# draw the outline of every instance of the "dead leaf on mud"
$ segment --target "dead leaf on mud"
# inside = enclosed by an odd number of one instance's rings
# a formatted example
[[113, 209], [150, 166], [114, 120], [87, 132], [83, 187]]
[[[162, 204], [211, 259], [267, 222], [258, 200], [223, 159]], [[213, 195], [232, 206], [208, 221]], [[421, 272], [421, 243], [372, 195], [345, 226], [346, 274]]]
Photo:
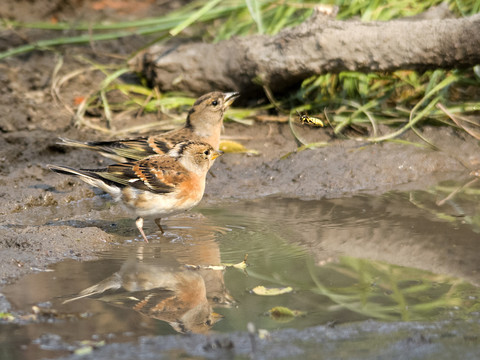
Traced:
[[224, 152], [227, 153], [245, 153], [253, 155], [259, 155], [259, 151], [251, 149], [247, 149], [244, 145], [235, 141], [227, 140], [222, 140], [220, 143], [219, 149]]
[[5, 320], [3, 321], [11, 322], [15, 320], [15, 318], [13, 314], [4, 312], [1, 312], [0, 315], [0, 320]]
[[80, 356], [90, 354], [94, 349], [98, 349], [106, 344], [104, 340], [100, 341], [97, 341], [85, 340], [81, 342], [81, 346], [74, 351], [74, 354]]

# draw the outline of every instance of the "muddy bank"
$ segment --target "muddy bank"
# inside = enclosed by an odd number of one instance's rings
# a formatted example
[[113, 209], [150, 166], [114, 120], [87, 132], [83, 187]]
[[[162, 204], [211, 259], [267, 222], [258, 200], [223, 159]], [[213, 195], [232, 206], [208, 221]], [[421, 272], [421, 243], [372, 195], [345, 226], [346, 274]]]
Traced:
[[[108, 345], [82, 357], [82, 359], [129, 359], [133, 358], [152, 359], [161, 359], [198, 357], [209, 359], [231, 359], [235, 356], [248, 357], [255, 359], [270, 359], [291, 358], [317, 359], [320, 351], [323, 358], [365, 359], [452, 359], [461, 354], [463, 358], [475, 358], [479, 355], [477, 334], [480, 329], [480, 320], [467, 322], [403, 323], [382, 323], [373, 321], [337, 326], [323, 326], [313, 327], [303, 330], [289, 329], [272, 332], [267, 338], [261, 339], [246, 332], [223, 335], [212, 335], [208, 337], [199, 335], [152, 337], [141, 337], [137, 344], [116, 344]], [[77, 359], [76, 354], [61, 359]], [[59, 347], [66, 345], [59, 343]]]

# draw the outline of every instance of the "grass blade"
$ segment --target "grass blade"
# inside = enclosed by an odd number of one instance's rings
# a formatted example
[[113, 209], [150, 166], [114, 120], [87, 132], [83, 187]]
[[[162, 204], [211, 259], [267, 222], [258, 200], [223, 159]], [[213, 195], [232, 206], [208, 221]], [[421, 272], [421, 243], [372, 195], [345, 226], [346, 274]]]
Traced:
[[208, 2], [203, 6], [203, 7], [196, 12], [192, 14], [186, 19], [170, 31], [170, 35], [175, 36], [177, 35], [186, 28], [192, 24], [216, 6], [222, 0], [212, 0]]

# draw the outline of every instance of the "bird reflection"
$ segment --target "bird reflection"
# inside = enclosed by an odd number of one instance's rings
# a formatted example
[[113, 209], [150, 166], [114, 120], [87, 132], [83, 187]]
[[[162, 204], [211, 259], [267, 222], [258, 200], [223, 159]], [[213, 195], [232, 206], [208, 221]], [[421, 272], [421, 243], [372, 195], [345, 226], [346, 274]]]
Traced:
[[212, 306], [230, 306], [234, 301], [225, 288], [223, 276], [223, 271], [206, 269], [194, 270], [188, 268], [183, 264], [196, 264], [203, 265], [220, 264], [220, 253], [216, 241], [205, 239], [201, 241], [194, 244], [180, 244], [164, 243], [159, 247], [147, 246], [139, 246], [117, 272], [98, 283], [82, 291], [76, 296], [64, 302], [65, 303], [88, 297], [95, 298], [120, 307], [132, 309], [149, 317], [167, 322], [176, 331], [182, 333], [206, 333], [222, 316], [213, 311]]

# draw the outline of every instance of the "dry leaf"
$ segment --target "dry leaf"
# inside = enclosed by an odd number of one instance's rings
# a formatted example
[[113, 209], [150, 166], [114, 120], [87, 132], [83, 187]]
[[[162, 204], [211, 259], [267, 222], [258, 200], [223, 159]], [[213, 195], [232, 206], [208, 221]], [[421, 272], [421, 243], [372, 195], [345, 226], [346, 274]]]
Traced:
[[301, 311], [297, 310], [292, 310], [286, 307], [278, 306], [269, 310], [268, 312], [271, 317], [276, 320], [283, 321], [289, 321], [294, 318], [297, 317], [306, 315], [306, 312]]
[[268, 296], [274, 296], [289, 293], [293, 291], [292, 287], [272, 288], [267, 288], [263, 286], [257, 286], [251, 290], [251, 292], [257, 295]]
[[222, 140], [220, 143], [219, 150], [220, 150], [226, 153], [245, 153], [257, 155], [260, 153], [258, 151], [245, 148], [245, 146], [235, 141], [227, 140]]
[[241, 262], [236, 264], [230, 263], [224, 263], [223, 265], [227, 267], [232, 267], [240, 269], [245, 269], [247, 267], [247, 263], [246, 263], [248, 258], [248, 254], [245, 254], [244, 260]]

